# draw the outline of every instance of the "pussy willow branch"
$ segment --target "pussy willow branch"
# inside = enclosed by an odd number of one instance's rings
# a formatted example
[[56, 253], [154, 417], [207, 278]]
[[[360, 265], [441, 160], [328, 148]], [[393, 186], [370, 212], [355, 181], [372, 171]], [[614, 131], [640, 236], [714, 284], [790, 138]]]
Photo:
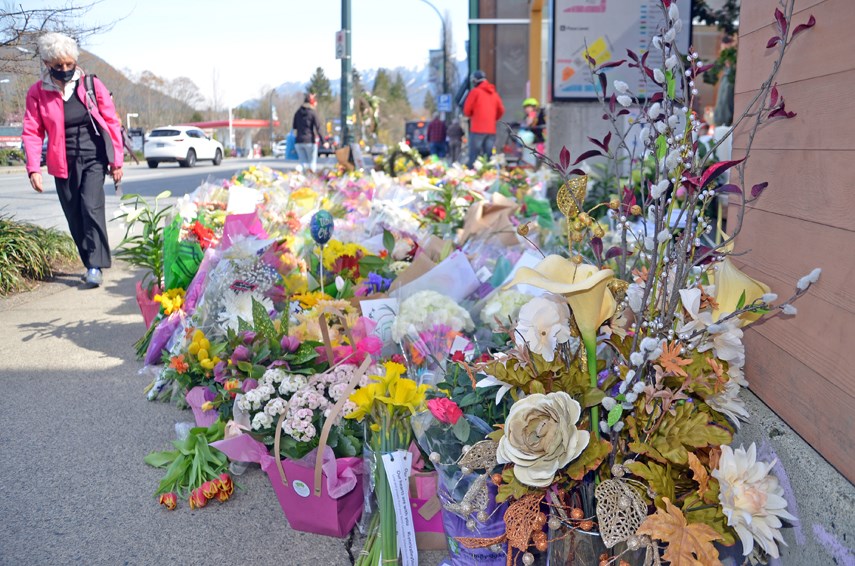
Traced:
[[[768, 112], [764, 112], [768, 97], [787, 50], [791, 44], [792, 38], [790, 30], [794, 5], [794, 0], [782, 0], [782, 4], [788, 33], [784, 34], [778, 48], [778, 54], [773, 64], [768, 77], [762, 84], [759, 91], [746, 108], [743, 114], [726, 135], [710, 151], [701, 162], [700, 170], [713, 153], [715, 149], [723, 140], [733, 136], [738, 124], [751, 115], [754, 119], [748, 131], [748, 139], [744, 152], [745, 160], [737, 166], [741, 188], [736, 223], [727, 238], [715, 247], [689, 262], [687, 253], [679, 255], [680, 260], [679, 271], [675, 280], [681, 284], [685, 282], [693, 266], [698, 264], [735, 240], [736, 236], [741, 232], [746, 207], [745, 186], [745, 179], [744, 174], [750, 151], [759, 128], [768, 121]], [[666, 312], [667, 317], [666, 326], [670, 326], [675, 316], [679, 299], [678, 288], [670, 298]]]

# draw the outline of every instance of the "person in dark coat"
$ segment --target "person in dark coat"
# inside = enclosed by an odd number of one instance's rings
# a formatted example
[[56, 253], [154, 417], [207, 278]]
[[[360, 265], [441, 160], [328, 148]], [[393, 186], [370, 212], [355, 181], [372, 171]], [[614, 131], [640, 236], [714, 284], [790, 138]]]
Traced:
[[454, 119], [447, 129], [447, 133], [449, 148], [449, 159], [452, 164], [460, 161], [462, 143], [464, 135], [464, 131], [458, 119]]
[[40, 194], [44, 189], [40, 165], [41, 150], [44, 138], [48, 139], [46, 161], [48, 173], [55, 177], [56, 190], [72, 236], [86, 270], [83, 280], [90, 287], [100, 286], [103, 281], [102, 269], [111, 267], [111, 256], [106, 227], [104, 181], [108, 171], [116, 184], [122, 182], [123, 146], [121, 128], [109, 91], [97, 77], [93, 77], [91, 91], [87, 91], [85, 73], [77, 64], [79, 49], [74, 39], [59, 33], [47, 33], [38, 38], [38, 51], [44, 65], [41, 78], [27, 92], [22, 138], [27, 151], [27, 171], [32, 188]]
[[487, 81], [485, 73], [479, 70], [474, 72], [472, 76], [473, 88], [467, 97], [464, 106], [464, 114], [470, 118], [469, 155], [469, 164], [470, 168], [479, 156], [490, 157], [495, 146], [497, 121], [504, 115], [504, 105], [494, 85]]
[[320, 121], [315, 110], [316, 104], [316, 98], [314, 94], [306, 94], [303, 103], [294, 115], [292, 128], [295, 133], [295, 148], [300, 162], [304, 169], [316, 170], [317, 165], [318, 145], [323, 139], [320, 126]]
[[427, 137], [429, 144], [430, 153], [444, 159], [446, 155], [446, 144], [447, 128], [445, 123], [440, 117], [439, 113], [434, 113], [432, 121], [428, 124]]

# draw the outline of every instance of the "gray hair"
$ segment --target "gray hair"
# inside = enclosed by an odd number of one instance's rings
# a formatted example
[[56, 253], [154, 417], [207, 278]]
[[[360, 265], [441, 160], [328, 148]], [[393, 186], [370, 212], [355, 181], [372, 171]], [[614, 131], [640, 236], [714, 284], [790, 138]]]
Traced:
[[54, 32], [50, 32], [39, 37], [37, 42], [38, 46], [38, 51], [42, 60], [50, 62], [66, 57], [70, 57], [76, 62], [79, 57], [79, 50], [76, 41], [72, 38], [63, 34]]

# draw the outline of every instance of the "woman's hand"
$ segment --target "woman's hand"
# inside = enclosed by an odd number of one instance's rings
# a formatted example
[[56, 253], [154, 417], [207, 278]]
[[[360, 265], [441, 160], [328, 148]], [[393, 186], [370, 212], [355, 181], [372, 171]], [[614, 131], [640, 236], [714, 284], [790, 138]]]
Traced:
[[120, 183], [122, 179], [123, 175], [123, 169], [121, 168], [112, 168], [111, 173], [113, 179], [116, 184]]
[[36, 192], [41, 193], [43, 192], [43, 184], [42, 177], [41, 173], [35, 172], [30, 174], [29, 178], [31, 186]]

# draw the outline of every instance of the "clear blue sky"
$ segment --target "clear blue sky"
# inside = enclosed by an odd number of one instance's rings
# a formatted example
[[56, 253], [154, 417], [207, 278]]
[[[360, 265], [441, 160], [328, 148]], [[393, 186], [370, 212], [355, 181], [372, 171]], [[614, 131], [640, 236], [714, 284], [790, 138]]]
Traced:
[[[318, 65], [332, 78], [340, 76], [340, 61], [335, 59], [335, 33], [341, 26], [341, 0], [104, 0], [91, 9], [86, 18], [87, 23], [106, 23], [118, 20], [111, 31], [88, 39], [83, 46], [115, 67], [137, 73], [146, 70], [170, 79], [185, 75], [193, 80], [208, 100], [213, 96], [214, 73], [218, 73], [218, 88], [221, 100], [236, 105], [286, 81], [307, 81]], [[440, 48], [440, 17], [422, 0], [352, 0], [352, 39], [353, 63], [357, 69], [407, 67], [420, 67], [427, 63], [429, 49]], [[450, 17], [457, 58], [465, 57], [464, 43], [468, 38], [468, 2], [464, 0], [431, 0], [441, 13]], [[64, 0], [31, 0], [24, 3], [27, 9], [64, 6]]]

